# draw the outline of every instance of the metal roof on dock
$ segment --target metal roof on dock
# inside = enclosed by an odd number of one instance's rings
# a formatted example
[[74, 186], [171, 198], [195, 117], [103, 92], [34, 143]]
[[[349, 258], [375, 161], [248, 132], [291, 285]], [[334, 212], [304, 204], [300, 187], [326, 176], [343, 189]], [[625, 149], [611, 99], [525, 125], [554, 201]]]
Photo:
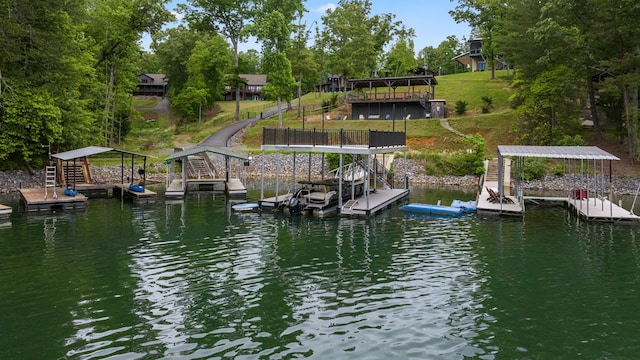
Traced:
[[120, 153], [125, 154], [142, 157], [152, 157], [147, 155], [130, 152], [113, 148], [108, 147], [90, 146], [87, 147], [81, 148], [55, 154], [52, 154], [51, 157], [59, 159], [65, 161], [76, 159], [89, 156], [100, 154], [112, 151]]
[[245, 160], [249, 159], [248, 155], [243, 154], [224, 149], [211, 146], [196, 146], [198, 147], [189, 148], [184, 150], [178, 151], [168, 156], [165, 160], [174, 160], [180, 158], [189, 156], [201, 153], [209, 152], [217, 154], [240, 159]]
[[500, 145], [498, 147], [498, 153], [502, 156], [538, 157], [543, 158], [581, 159], [608, 160], [620, 160], [619, 158], [595, 146], [522, 146]]

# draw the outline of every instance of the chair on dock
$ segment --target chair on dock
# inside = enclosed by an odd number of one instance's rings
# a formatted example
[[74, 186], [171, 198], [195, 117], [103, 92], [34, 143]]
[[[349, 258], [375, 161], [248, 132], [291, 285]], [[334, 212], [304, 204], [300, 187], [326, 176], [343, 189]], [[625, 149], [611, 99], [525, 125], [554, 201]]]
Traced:
[[512, 199], [504, 196], [502, 198], [492, 189], [488, 187], [486, 187], [487, 190], [489, 194], [489, 196], [487, 200], [492, 203], [501, 203], [499, 202], [513, 204], [514, 202]]

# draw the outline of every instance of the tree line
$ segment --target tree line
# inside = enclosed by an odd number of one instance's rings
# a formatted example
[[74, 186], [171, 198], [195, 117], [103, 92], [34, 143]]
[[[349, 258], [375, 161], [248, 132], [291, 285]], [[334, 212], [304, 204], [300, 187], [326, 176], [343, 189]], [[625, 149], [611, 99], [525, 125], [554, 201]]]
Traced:
[[512, 105], [517, 111], [519, 122], [517, 131], [519, 143], [541, 145], [568, 145], [580, 143], [580, 126], [586, 109], [593, 122], [596, 140], [604, 137], [603, 129], [607, 130], [607, 135], [627, 144], [631, 161], [637, 161], [640, 157], [638, 146], [638, 88], [640, 81], [640, 5], [636, 0], [459, 0], [451, 14], [456, 21], [468, 22], [484, 40], [483, 51], [490, 62], [498, 58], [504, 58], [517, 69], [513, 85], [515, 92], [511, 98]]
[[[336, 7], [326, 12], [319, 23], [304, 24], [304, 0], [187, 0], [176, 9], [184, 22], [168, 29], [163, 26], [177, 19], [167, 8], [168, 0], [67, 0], [63, 2], [4, 0], [0, 6], [0, 167], [38, 166], [47, 156], [43, 146], [50, 144], [54, 151], [96, 144], [110, 146], [125, 137], [130, 118], [135, 115], [131, 95], [138, 81], [138, 72], [165, 73], [171, 82], [168, 99], [183, 121], [196, 121], [202, 109], [210, 108], [223, 97], [225, 86], [239, 87], [242, 73], [268, 73], [264, 94], [276, 102], [291, 102], [294, 95], [309, 92], [329, 74], [340, 74], [343, 79], [379, 75], [400, 76], [425, 66], [443, 75], [467, 70], [456, 66], [453, 57], [468, 50], [466, 40], [450, 36], [437, 47], [414, 49], [415, 32], [390, 13], [373, 14], [370, 0], [339, 0]], [[640, 78], [640, 5], [630, 0], [501, 0], [459, 0], [451, 16], [474, 27], [473, 37], [483, 38], [483, 51], [491, 69], [494, 58], [509, 62], [515, 69], [512, 103], [520, 120], [517, 131], [520, 143], [549, 145], [579, 142], [581, 112], [590, 108], [597, 136], [602, 136], [603, 124], [612, 124], [620, 141], [628, 141], [631, 158], [638, 159], [638, 85]], [[239, 45], [253, 38], [261, 45], [259, 50], [239, 51]], [[151, 53], [140, 48], [141, 37], [148, 32], [152, 38]], [[235, 115], [239, 119], [239, 101]]]

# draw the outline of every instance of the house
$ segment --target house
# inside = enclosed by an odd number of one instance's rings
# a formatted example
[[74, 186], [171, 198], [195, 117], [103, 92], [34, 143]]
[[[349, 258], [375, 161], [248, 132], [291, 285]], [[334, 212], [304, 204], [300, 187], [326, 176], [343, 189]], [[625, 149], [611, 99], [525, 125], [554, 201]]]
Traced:
[[166, 78], [165, 74], [139, 74], [138, 77], [140, 81], [137, 85], [137, 87], [133, 94], [135, 96], [154, 96], [165, 97], [167, 92], [168, 86], [168, 82]]
[[[244, 79], [243, 84], [240, 88], [240, 100], [265, 100], [265, 98], [262, 94], [262, 88], [267, 84], [267, 75], [261, 74], [238, 74], [239, 77]], [[225, 85], [225, 89], [224, 100], [230, 101], [236, 99], [236, 88], [229, 85]]]
[[[469, 47], [469, 51], [452, 58], [458, 63], [466, 67], [473, 72], [490, 70], [486, 57], [482, 50], [482, 43], [483, 39], [474, 39], [468, 41]], [[509, 64], [499, 56], [495, 57], [494, 65], [496, 70], [500, 70], [508, 68]]]
[[336, 74], [327, 74], [326, 82], [319, 84], [315, 85], [315, 92], [339, 92], [345, 89], [345, 85], [343, 80], [342, 75]]
[[409, 119], [441, 118], [446, 116], [446, 100], [435, 99], [435, 86], [438, 84], [433, 72], [426, 71], [417, 71], [420, 75], [413, 75], [394, 77], [374, 77], [359, 79], [347, 79], [345, 100], [351, 107], [352, 112], [351, 119], [388, 119], [392, 120]]

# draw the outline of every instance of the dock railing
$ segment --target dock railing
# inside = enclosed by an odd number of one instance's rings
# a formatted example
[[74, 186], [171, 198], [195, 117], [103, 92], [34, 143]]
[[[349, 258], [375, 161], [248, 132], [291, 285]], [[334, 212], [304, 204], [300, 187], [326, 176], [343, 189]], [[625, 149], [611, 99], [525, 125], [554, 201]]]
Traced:
[[292, 146], [298, 145], [309, 146], [359, 146], [373, 148], [406, 146], [406, 132], [401, 132], [370, 130], [356, 130], [334, 129], [323, 130], [315, 129], [308, 130], [285, 128], [263, 128], [263, 145]]

